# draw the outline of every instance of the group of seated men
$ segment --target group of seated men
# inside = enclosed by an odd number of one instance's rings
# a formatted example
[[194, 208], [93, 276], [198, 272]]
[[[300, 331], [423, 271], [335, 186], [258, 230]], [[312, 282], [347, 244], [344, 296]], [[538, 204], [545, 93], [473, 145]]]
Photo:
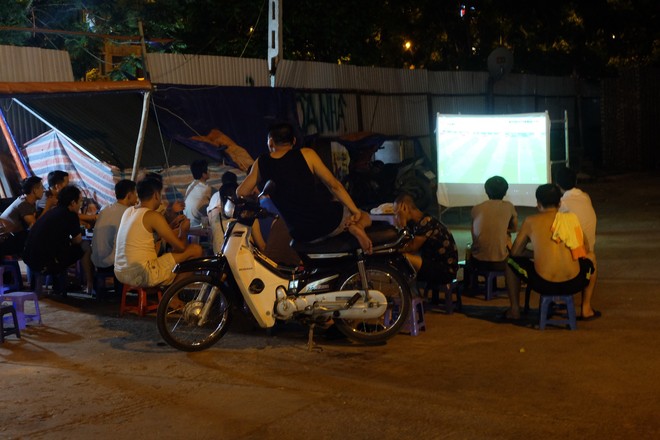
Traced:
[[70, 186], [68, 173], [59, 170], [49, 173], [48, 178], [49, 189], [45, 191], [41, 177], [32, 176], [25, 178], [21, 183], [22, 193], [0, 216], [4, 239], [0, 245], [0, 256], [21, 256], [32, 273], [41, 272], [60, 273], [74, 262], [81, 260], [83, 268], [88, 277], [90, 291], [92, 281], [91, 250], [88, 243], [83, 243], [81, 236], [81, 223], [94, 222], [95, 215], [81, 213], [82, 197], [80, 190], [74, 186]]
[[[488, 179], [484, 185], [488, 200], [472, 208], [472, 243], [466, 267], [468, 272], [504, 271], [510, 304], [502, 318], [515, 320], [520, 318], [519, 293], [522, 279], [532, 290], [545, 295], [560, 295], [582, 293], [581, 320], [592, 320], [601, 316], [600, 312], [592, 308], [591, 304], [596, 278], [596, 260], [594, 248], [596, 237], [596, 215], [589, 196], [576, 187], [577, 176], [571, 169], [564, 167], [555, 172], [555, 183], [541, 185], [536, 189], [537, 208], [539, 213], [526, 218], [518, 232], [518, 216], [513, 205], [503, 199], [508, 189], [507, 181], [498, 175]], [[511, 242], [511, 234], [517, 232], [515, 241]], [[531, 244], [531, 250], [526, 247]]]
[[[80, 260], [87, 283], [83, 291], [94, 294], [94, 269], [115, 275], [118, 282], [147, 287], [171, 283], [174, 277], [172, 270], [177, 262], [202, 255], [201, 246], [186, 242], [191, 221], [183, 215], [184, 203], [178, 202], [169, 207], [162, 194], [163, 184], [161, 175], [149, 173], [137, 183], [127, 179], [121, 180], [115, 185], [116, 202], [105, 207], [98, 213], [82, 213], [83, 196], [79, 188], [69, 184], [67, 172], [53, 170], [48, 177], [49, 190], [45, 192], [41, 177], [29, 176], [21, 182], [22, 193], [0, 216], [2, 239], [0, 243], [0, 255], [22, 258], [28, 269], [28, 275], [33, 283], [37, 274], [60, 275], [53, 277], [54, 290], [66, 295], [67, 286], [66, 271], [71, 266]], [[83, 240], [84, 228], [93, 226], [93, 240]]]
[[[22, 180], [22, 194], [0, 216], [5, 235], [0, 245], [0, 255], [21, 255], [31, 272], [59, 274], [80, 259], [86, 275], [88, 292], [92, 292], [94, 266], [100, 271], [113, 273], [119, 282], [135, 286], [155, 286], [172, 283], [175, 277], [172, 270], [177, 263], [203, 255], [200, 245], [187, 243], [187, 235], [191, 226], [201, 226], [207, 213], [218, 209], [213, 203], [207, 161], [199, 160], [190, 164], [194, 180], [187, 188], [185, 201], [168, 204], [163, 195], [163, 177], [151, 172], [139, 181], [121, 180], [115, 185], [116, 202], [91, 215], [81, 213], [82, 195], [78, 188], [69, 184], [67, 172], [53, 171], [48, 176], [49, 191], [45, 191], [40, 177], [32, 176]], [[538, 214], [527, 217], [519, 231], [515, 206], [504, 199], [509, 185], [503, 177], [494, 176], [486, 181], [484, 187], [488, 199], [472, 208], [472, 242], [466, 268], [470, 271], [505, 271], [511, 306], [503, 316], [508, 319], [520, 318], [519, 300], [520, 280], [524, 280], [541, 294], [553, 294], [582, 292], [581, 319], [590, 320], [601, 316], [591, 305], [596, 277], [595, 238], [596, 217], [589, 196], [575, 187], [577, 179], [573, 170], [562, 168], [556, 174], [556, 184], [540, 185], [536, 191]], [[455, 280], [458, 270], [458, 251], [453, 235], [443, 223], [418, 209], [412, 197], [404, 194], [393, 202], [396, 226], [410, 228], [415, 238], [402, 251], [417, 273], [418, 280], [445, 283]], [[256, 174], [260, 163], [264, 174], [268, 161], [259, 159], [243, 184], [239, 186], [229, 172], [226, 187], [241, 195], [251, 194], [257, 185]], [[81, 224], [94, 223], [94, 233], [91, 243], [82, 240]], [[361, 230], [353, 231], [349, 227], [367, 253], [372, 245]], [[291, 149], [295, 139], [285, 136], [280, 146], [285, 155]], [[302, 227], [293, 222], [299, 229], [288, 227], [289, 232], [300, 234]], [[264, 199], [276, 211], [277, 203]], [[319, 176], [329, 179], [321, 169]], [[344, 205], [354, 208], [349, 199]], [[271, 155], [279, 150], [273, 145]], [[513, 233], [517, 233], [515, 241], [510, 240]], [[256, 244], [263, 250], [265, 242]], [[353, 214], [345, 209], [345, 217]], [[291, 238], [285, 230], [286, 242]], [[268, 230], [271, 224], [260, 227]], [[332, 181], [327, 184], [333, 190]]]
[[[504, 200], [509, 185], [503, 177], [493, 176], [486, 181], [484, 187], [488, 199], [472, 208], [471, 236], [472, 242], [466, 257], [464, 280], [468, 288], [476, 288], [469, 283], [477, 280], [475, 274], [493, 271], [504, 272], [510, 305], [501, 318], [512, 320], [520, 319], [519, 292], [522, 279], [535, 291], [544, 295], [562, 295], [582, 292], [581, 320], [594, 320], [602, 315], [591, 307], [596, 277], [595, 238], [596, 216], [589, 196], [575, 187], [577, 180], [576, 173], [566, 167], [556, 171], [555, 183], [540, 185], [536, 192], [538, 214], [527, 217], [518, 232], [518, 215], [512, 203]], [[403, 194], [395, 200], [393, 208], [397, 226], [410, 228], [414, 238], [402, 251], [416, 271], [418, 280], [433, 284], [447, 284], [455, 280], [458, 269], [458, 253], [453, 235], [443, 223], [418, 209], [411, 196]], [[510, 238], [517, 232], [514, 242]]]

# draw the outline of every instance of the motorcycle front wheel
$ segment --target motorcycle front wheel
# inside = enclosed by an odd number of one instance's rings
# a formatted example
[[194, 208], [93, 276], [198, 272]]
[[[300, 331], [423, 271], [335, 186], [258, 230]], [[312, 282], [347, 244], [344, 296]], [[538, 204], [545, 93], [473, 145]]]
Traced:
[[215, 343], [226, 333], [232, 317], [230, 298], [224, 294], [222, 289], [213, 277], [196, 274], [172, 284], [164, 293], [159, 305], [157, 313], [157, 322], [159, 333], [168, 344], [177, 349], [184, 351], [200, 351], [210, 347]]
[[[394, 268], [386, 264], [374, 263], [366, 263], [366, 272], [369, 283], [369, 288], [382, 292], [387, 297], [387, 308], [383, 316], [377, 319], [356, 320], [342, 319], [334, 319], [338, 330], [352, 340], [364, 344], [378, 344], [384, 342], [397, 334], [406, 320], [410, 312], [411, 302], [411, 293], [409, 285], [403, 276]], [[340, 290], [361, 290], [362, 286], [359, 271], [355, 270], [345, 274], [339, 282]]]

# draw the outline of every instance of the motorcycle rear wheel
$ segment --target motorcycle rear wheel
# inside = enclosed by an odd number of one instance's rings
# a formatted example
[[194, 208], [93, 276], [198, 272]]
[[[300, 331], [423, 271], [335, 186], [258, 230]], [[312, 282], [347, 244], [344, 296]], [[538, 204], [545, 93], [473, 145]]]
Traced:
[[[196, 274], [172, 284], [164, 293], [157, 312], [157, 322], [159, 333], [168, 344], [177, 349], [190, 352], [205, 350], [214, 344], [226, 333], [232, 317], [231, 302], [215, 279], [209, 276]], [[209, 307], [206, 319], [200, 326], [201, 316], [205, 307]], [[212, 291], [215, 295], [211, 304], [208, 304]]]
[[[410, 312], [411, 302], [411, 292], [408, 284], [403, 276], [394, 268], [386, 264], [378, 263], [366, 263], [366, 271], [369, 282], [369, 288], [381, 291], [387, 298], [387, 309], [382, 317], [376, 319], [362, 320], [334, 319], [337, 329], [353, 341], [365, 344], [379, 344], [384, 342], [397, 334], [405, 322]], [[357, 269], [345, 274], [339, 282], [340, 290], [362, 289], [360, 275]]]

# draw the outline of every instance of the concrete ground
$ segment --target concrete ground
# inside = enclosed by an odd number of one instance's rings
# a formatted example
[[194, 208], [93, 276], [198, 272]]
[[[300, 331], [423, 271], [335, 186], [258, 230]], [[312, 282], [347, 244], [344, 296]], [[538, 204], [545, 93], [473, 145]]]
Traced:
[[[164, 345], [157, 332], [154, 317], [118, 316], [118, 304], [73, 297], [64, 300], [45, 298], [40, 301], [44, 324], [29, 326], [19, 340], [10, 335], [0, 349], [0, 439], [122, 438], [259, 439], [549, 439], [660, 439], [660, 272], [656, 267], [660, 245], [660, 177], [629, 175], [599, 179], [580, 186], [591, 194], [599, 217], [597, 249], [600, 273], [593, 304], [604, 316], [592, 322], [579, 322], [577, 331], [551, 327], [543, 331], [533, 328], [539, 317], [534, 310], [521, 325], [498, 321], [495, 317], [508, 305], [504, 298], [486, 302], [482, 297], [464, 297], [464, 311], [451, 315], [430, 311], [425, 314], [427, 330], [415, 337], [401, 334], [382, 346], [366, 347], [316, 338], [321, 349], [307, 352], [305, 330], [292, 325], [270, 336], [241, 319], [215, 347], [200, 353], [183, 353]], [[469, 211], [454, 210], [443, 215], [463, 250], [468, 238]]]

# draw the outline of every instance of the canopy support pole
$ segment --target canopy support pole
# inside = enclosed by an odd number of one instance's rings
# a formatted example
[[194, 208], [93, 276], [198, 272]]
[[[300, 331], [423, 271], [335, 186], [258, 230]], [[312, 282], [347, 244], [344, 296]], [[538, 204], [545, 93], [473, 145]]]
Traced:
[[138, 172], [143, 148], [144, 139], [146, 134], [146, 129], [151, 91], [147, 91], [143, 93], [143, 104], [140, 128], [136, 145], [135, 154], [132, 172], [131, 176], [131, 180], [135, 181], [137, 177]]
[[[28, 170], [27, 166], [16, 144], [14, 137], [8, 124], [5, 118], [4, 112], [0, 108], [0, 127], [2, 131], [18, 171], [22, 179], [26, 178], [28, 174], [27, 170]], [[4, 171], [3, 176], [4, 178]]]

